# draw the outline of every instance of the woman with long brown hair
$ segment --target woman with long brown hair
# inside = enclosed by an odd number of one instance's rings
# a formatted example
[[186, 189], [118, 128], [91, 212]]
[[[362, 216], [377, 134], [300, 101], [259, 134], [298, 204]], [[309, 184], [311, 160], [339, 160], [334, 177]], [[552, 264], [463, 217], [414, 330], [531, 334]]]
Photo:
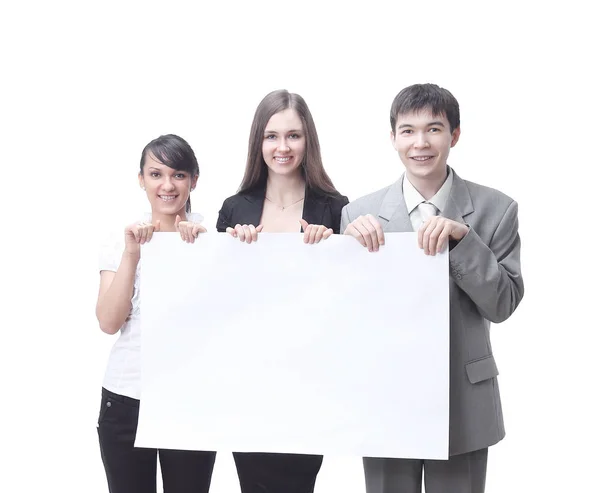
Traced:
[[[338, 192], [323, 167], [318, 137], [312, 116], [303, 97], [285, 90], [277, 90], [267, 95], [257, 107], [251, 128], [245, 173], [238, 193], [224, 201], [217, 223], [217, 231], [228, 233], [242, 241], [249, 243], [256, 240], [260, 232], [304, 232], [305, 243], [317, 243], [335, 233], [339, 233], [342, 208], [348, 203], [348, 198]], [[260, 453], [234, 453], [242, 493], [312, 493], [323, 457], [319, 455]]]

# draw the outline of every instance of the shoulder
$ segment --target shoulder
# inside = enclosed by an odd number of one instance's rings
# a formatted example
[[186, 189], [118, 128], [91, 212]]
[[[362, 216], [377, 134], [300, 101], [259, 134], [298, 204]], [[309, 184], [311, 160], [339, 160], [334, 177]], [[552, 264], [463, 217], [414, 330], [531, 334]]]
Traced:
[[490, 227], [503, 223], [512, 224], [518, 224], [518, 204], [513, 198], [502, 192], [494, 188], [460, 178], [455, 175], [455, 182], [452, 187], [451, 198], [462, 211], [474, 214], [469, 219], [470, 223], [477, 224], [479, 228]]
[[127, 225], [134, 222], [133, 220], [129, 223], [124, 222], [121, 228], [113, 228], [100, 234], [98, 257], [100, 271], [111, 271], [116, 272], [120, 263], [120, 259], [125, 247], [124, 235], [124, 231]]
[[346, 205], [345, 209], [349, 215], [360, 215], [364, 212], [369, 212], [375, 209], [379, 209], [390, 190], [390, 189], [395, 184], [391, 184], [386, 187], [359, 198]]
[[326, 203], [333, 209], [340, 210], [349, 202], [348, 197], [340, 194], [339, 193], [335, 194], [326, 193], [321, 191], [311, 190], [309, 197], [309, 200], [314, 200]]
[[511, 202], [515, 200], [509, 196], [501, 191], [494, 188], [473, 182], [467, 180], [463, 180], [473, 198], [491, 198], [505, 202]]
[[240, 196], [239, 194], [235, 194], [235, 195], [229, 197], [224, 200], [221, 209], [224, 210], [229, 210], [233, 208], [239, 201]]
[[120, 249], [124, 244], [124, 233], [126, 228], [131, 225], [142, 222], [147, 222], [151, 221], [151, 214], [146, 212], [139, 214], [127, 214], [109, 223], [111, 224], [105, 223], [99, 228], [98, 237], [101, 249]]
[[244, 224], [257, 224], [260, 219], [260, 212], [262, 209], [264, 201], [264, 191], [261, 195], [260, 191], [252, 190], [238, 193], [225, 199], [219, 213], [217, 224], [217, 230], [221, 232], [225, 231], [227, 227], [233, 226], [237, 223]]
[[494, 188], [466, 180], [462, 180], [462, 181], [467, 189], [473, 203], [474, 210], [494, 212], [505, 210], [512, 206], [516, 209], [517, 203], [513, 198], [502, 192]]
[[260, 198], [254, 190], [249, 191], [239, 192], [225, 199], [222, 206], [222, 210], [231, 210], [241, 205], [244, 206], [250, 202], [254, 202]]
[[339, 208], [340, 210], [349, 203], [349, 200], [347, 196], [343, 195], [340, 194], [340, 195], [333, 197], [330, 198], [332, 204], [334, 204], [336, 208]]

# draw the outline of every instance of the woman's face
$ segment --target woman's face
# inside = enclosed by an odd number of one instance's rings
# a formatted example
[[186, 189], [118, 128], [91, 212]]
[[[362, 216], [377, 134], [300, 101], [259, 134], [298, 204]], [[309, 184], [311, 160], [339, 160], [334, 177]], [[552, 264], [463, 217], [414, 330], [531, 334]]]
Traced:
[[302, 122], [297, 112], [293, 109], [287, 109], [273, 115], [269, 120], [264, 131], [262, 150], [263, 158], [269, 169], [269, 173], [275, 173], [281, 175], [291, 175], [300, 172], [300, 167], [304, 157], [306, 144], [306, 138]]
[[198, 176], [191, 176], [188, 172], [175, 170], [157, 161], [151, 153], [148, 153], [145, 159], [143, 169], [143, 174], [139, 175], [140, 186], [144, 187], [153, 213], [164, 215], [174, 215], [179, 214], [182, 219], [185, 219], [185, 213], [186, 203], [189, 197], [190, 191], [195, 187]]

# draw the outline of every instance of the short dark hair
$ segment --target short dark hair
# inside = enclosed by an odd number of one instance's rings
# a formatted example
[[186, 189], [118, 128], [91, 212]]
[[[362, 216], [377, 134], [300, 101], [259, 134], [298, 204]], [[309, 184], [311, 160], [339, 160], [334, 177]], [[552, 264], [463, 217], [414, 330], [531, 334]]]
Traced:
[[[186, 140], [176, 135], [172, 134], [167, 134], [159, 137], [153, 140], [146, 145], [142, 152], [140, 163], [140, 174], [143, 175], [144, 165], [147, 156], [150, 152], [155, 160], [177, 171], [184, 171], [188, 173], [193, 177], [199, 175], [199, 166], [193, 150]], [[191, 212], [191, 201], [189, 197], [186, 203], [186, 212]]]
[[402, 89], [395, 97], [390, 110], [390, 121], [392, 129], [395, 135], [396, 129], [396, 124], [398, 116], [423, 110], [428, 110], [432, 112], [433, 116], [446, 116], [449, 122], [451, 132], [460, 126], [460, 117], [459, 104], [455, 97], [446, 89], [440, 87], [437, 85], [428, 83], [426, 84], [415, 84]]
[[273, 115], [287, 109], [295, 109], [302, 123], [306, 139], [306, 145], [304, 158], [301, 164], [301, 171], [305, 179], [307, 188], [320, 191], [327, 194], [339, 195], [323, 166], [318, 136], [313, 118], [305, 101], [300, 95], [283, 90], [276, 90], [266, 95], [256, 109], [251, 128], [249, 139], [247, 161], [244, 176], [239, 191], [244, 192], [267, 183], [268, 168], [263, 158], [262, 149], [265, 128]]

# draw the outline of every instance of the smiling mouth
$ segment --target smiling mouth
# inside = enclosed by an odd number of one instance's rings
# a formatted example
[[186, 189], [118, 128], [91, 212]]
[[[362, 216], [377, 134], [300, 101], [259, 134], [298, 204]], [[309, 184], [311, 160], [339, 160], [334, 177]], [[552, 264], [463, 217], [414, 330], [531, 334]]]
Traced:
[[159, 195], [159, 199], [160, 197], [162, 201], [167, 202], [172, 201], [178, 196], [174, 195]]
[[275, 157], [275, 161], [278, 163], [283, 164], [287, 163], [293, 158], [290, 156], [286, 156], [288, 157]]
[[412, 159], [418, 162], [426, 162], [433, 158], [435, 156], [413, 156], [409, 158]]

